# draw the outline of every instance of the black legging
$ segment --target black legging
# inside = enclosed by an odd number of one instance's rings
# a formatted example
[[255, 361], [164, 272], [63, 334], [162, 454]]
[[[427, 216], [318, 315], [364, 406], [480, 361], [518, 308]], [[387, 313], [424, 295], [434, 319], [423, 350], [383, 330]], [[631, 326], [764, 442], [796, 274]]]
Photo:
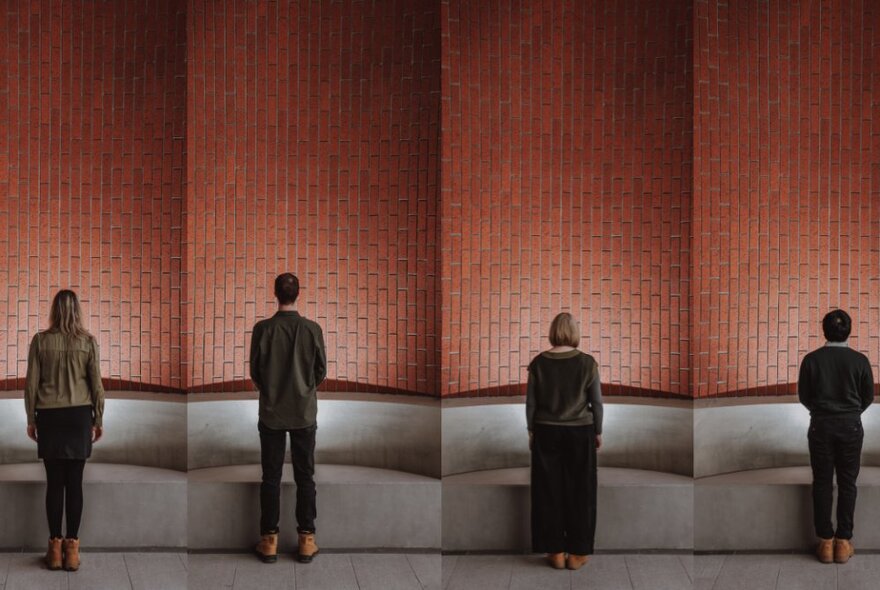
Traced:
[[85, 460], [65, 459], [44, 459], [47, 480], [46, 509], [51, 538], [62, 538], [62, 519], [66, 502], [67, 538], [77, 539], [83, 508], [83, 498], [82, 485]]

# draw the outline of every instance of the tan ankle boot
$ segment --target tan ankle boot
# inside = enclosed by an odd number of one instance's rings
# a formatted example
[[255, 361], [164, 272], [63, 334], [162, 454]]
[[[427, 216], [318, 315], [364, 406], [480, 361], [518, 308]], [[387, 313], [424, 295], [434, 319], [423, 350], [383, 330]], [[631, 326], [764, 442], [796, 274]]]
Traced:
[[51, 570], [60, 570], [62, 567], [62, 538], [50, 538], [48, 542], [48, 549], [44, 559], [47, 567]]
[[302, 563], [310, 563], [319, 551], [315, 541], [315, 533], [298, 533], [298, 548], [297, 559]]
[[586, 555], [578, 555], [570, 554], [567, 559], [566, 564], [567, 569], [572, 570], [577, 570], [587, 563], [590, 557]]
[[834, 561], [839, 564], [845, 564], [854, 554], [854, 548], [850, 540], [840, 539], [834, 539]]
[[273, 533], [271, 534], [266, 534], [261, 536], [261, 541], [255, 546], [255, 551], [260, 559], [265, 563], [275, 563], [277, 560], [278, 533]]
[[549, 565], [555, 569], [564, 569], [565, 565], [565, 557], [564, 553], [553, 553], [547, 554], [547, 560]]
[[818, 559], [821, 563], [829, 564], [833, 562], [833, 557], [834, 539], [820, 539], [816, 552]]
[[64, 569], [68, 571], [76, 571], [80, 568], [79, 539], [65, 539], [63, 544], [64, 560]]

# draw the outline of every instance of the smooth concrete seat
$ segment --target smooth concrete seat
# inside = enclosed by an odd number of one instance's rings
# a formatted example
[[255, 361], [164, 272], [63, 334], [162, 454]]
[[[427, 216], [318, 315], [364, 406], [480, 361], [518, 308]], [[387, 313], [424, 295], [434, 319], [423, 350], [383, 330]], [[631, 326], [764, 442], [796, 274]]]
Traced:
[[[316, 474], [318, 518], [316, 522], [319, 547], [332, 549], [438, 549], [440, 545], [440, 480], [421, 475], [379, 468], [341, 465], [317, 465]], [[259, 533], [259, 490], [261, 478], [261, 465], [236, 465], [193, 470], [189, 472], [189, 549], [196, 550], [241, 549], [252, 546]], [[291, 465], [285, 464], [282, 482], [281, 550], [290, 552], [295, 548], [296, 522], [294, 517], [295, 493]]]
[[[815, 544], [812, 516], [811, 469], [807, 466], [749, 470], [695, 479], [694, 508], [696, 521], [695, 538], [695, 551], [765, 550], [802, 550]], [[873, 525], [880, 520], [880, 468], [862, 466], [858, 482], [859, 487], [856, 508], [854, 540], [858, 548], [880, 550], [880, 529]]]
[[[182, 549], [186, 547], [186, 474], [178, 471], [150, 467], [88, 462], [84, 474], [84, 511], [80, 534], [84, 546], [90, 549], [105, 548], [147, 548]], [[0, 549], [44, 549], [48, 535], [45, 512], [45, 472], [42, 463], [0, 464]]]
[[[600, 467], [598, 474], [599, 481], [596, 550], [635, 550], [650, 549], [687, 550], [693, 547], [693, 481], [690, 477], [674, 474], [636, 469]], [[477, 471], [447, 476], [443, 478], [443, 551], [529, 551], [530, 545], [529, 467]]]

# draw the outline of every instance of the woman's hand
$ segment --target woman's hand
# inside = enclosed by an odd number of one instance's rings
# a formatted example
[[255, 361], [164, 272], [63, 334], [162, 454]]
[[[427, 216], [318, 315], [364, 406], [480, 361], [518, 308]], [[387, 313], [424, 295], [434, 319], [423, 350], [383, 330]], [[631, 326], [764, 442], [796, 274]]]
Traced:
[[596, 450], [599, 450], [602, 446], [602, 435], [596, 435], [595, 438], [595, 442]]
[[533, 449], [534, 434], [533, 431], [528, 431], [528, 440], [529, 450], [532, 451]]
[[97, 442], [102, 437], [103, 433], [103, 427], [99, 426], [92, 426], [92, 443]]
[[36, 442], [38, 441], [36, 426], [34, 425], [28, 425], [27, 428], [27, 436], [31, 439]]

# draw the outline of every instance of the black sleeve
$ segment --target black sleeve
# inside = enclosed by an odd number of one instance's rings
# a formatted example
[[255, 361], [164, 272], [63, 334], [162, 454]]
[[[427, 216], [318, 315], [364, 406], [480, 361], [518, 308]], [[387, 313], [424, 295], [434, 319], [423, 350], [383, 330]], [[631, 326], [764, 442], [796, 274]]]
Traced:
[[596, 435], [602, 435], [603, 412], [603, 408], [600, 379], [598, 369], [598, 365], [594, 363], [593, 372], [593, 377], [588, 389], [588, 398], [593, 416], [594, 429]]
[[802, 404], [809, 410], [811, 409], [812, 397], [811, 382], [809, 365], [807, 357], [802, 362], [800, 368], [797, 387], [800, 403]]
[[873, 374], [870, 362], [866, 362], [866, 367], [862, 374], [860, 385], [860, 395], [862, 402], [862, 409], [863, 411], [870, 406], [874, 399], [874, 383]]

